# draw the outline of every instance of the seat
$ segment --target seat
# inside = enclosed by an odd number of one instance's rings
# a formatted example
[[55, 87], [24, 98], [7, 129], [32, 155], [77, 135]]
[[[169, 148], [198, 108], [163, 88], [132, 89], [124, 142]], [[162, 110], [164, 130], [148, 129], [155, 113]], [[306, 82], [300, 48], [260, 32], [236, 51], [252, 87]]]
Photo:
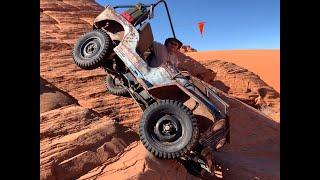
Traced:
[[150, 48], [152, 45], [154, 40], [153, 37], [151, 26], [149, 22], [145, 22], [138, 31], [140, 35], [138, 44], [137, 45], [137, 51], [144, 60], [147, 60], [151, 53]]

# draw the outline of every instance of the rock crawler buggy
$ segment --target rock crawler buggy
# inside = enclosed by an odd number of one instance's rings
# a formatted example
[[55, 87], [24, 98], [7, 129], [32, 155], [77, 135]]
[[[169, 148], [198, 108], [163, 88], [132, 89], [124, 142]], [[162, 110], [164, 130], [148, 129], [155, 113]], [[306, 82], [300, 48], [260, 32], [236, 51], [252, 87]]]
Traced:
[[[90, 70], [101, 67], [105, 69], [106, 73], [106, 81], [107, 89], [113, 94], [122, 96], [129, 95], [134, 99], [144, 112], [141, 119], [139, 130], [140, 139], [146, 149], [158, 158], [169, 159], [176, 159], [183, 163], [190, 172], [196, 175], [201, 175], [205, 171], [211, 173], [213, 172], [212, 158], [204, 152], [210, 152], [209, 154], [222, 147], [225, 143], [229, 143], [229, 133], [228, 104], [223, 101], [214, 90], [208, 87], [197, 78], [189, 75], [186, 71], [178, 71], [173, 72], [169, 67], [162, 66], [156, 67], [149, 67], [148, 60], [152, 54], [150, 50], [153, 40], [152, 30], [149, 21], [153, 16], [154, 9], [159, 3], [164, 3], [174, 38], [175, 36], [170, 16], [166, 2], [161, 0], [154, 4], [146, 5], [140, 3], [136, 5], [114, 6], [116, 7], [107, 6], [103, 12], [96, 17], [93, 24], [93, 30], [85, 34], [76, 42], [73, 53], [74, 62], [82, 69]], [[181, 78], [187, 79], [194, 89], [187, 88], [176, 79]], [[206, 127], [201, 131], [198, 125], [203, 122], [207, 122]], [[127, 10], [121, 13], [114, 11], [118, 8], [126, 8]]]

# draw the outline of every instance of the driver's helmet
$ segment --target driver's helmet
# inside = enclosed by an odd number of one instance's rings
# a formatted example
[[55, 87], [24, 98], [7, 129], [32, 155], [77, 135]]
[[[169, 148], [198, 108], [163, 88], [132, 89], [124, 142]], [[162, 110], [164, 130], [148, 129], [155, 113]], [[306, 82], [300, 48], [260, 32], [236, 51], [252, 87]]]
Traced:
[[182, 42], [176, 38], [172, 37], [168, 38], [165, 40], [165, 46], [167, 46], [167, 45], [170, 41], [174, 41], [178, 43], [179, 44], [178, 49], [180, 49], [182, 45]]

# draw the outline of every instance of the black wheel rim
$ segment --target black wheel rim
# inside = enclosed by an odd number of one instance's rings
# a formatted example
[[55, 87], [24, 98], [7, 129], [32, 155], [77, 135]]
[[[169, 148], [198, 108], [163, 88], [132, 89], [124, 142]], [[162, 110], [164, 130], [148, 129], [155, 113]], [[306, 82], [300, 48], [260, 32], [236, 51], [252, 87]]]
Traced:
[[117, 88], [122, 88], [122, 84], [123, 86], [124, 84], [123, 78], [115, 76], [113, 78], [113, 82], [114, 86], [119, 87]]
[[112, 83], [110, 84], [113, 88], [118, 89], [120, 89], [118, 90], [125, 88], [122, 86], [127, 86], [127, 84], [124, 77], [123, 77], [119, 75], [112, 74], [111, 76], [111, 74], [107, 76], [107, 80], [108, 82], [108, 77], [110, 78], [109, 83]]
[[81, 56], [84, 58], [90, 58], [98, 54], [99, 51], [101, 46], [101, 40], [99, 38], [93, 37], [94, 38], [89, 38], [86, 40], [84, 42], [81, 47]]
[[178, 119], [173, 115], [166, 115], [153, 122], [153, 131], [152, 136], [157, 140], [162, 143], [166, 143], [168, 145], [177, 141], [181, 138], [182, 134], [182, 127]]

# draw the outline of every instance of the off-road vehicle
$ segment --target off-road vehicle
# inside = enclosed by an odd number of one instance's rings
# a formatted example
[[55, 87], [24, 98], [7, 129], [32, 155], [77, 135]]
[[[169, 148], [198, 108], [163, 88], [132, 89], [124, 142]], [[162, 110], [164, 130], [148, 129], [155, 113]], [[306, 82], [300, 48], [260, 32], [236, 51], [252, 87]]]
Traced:
[[[88, 70], [99, 68], [104, 68], [106, 72], [106, 85], [108, 90], [113, 94], [121, 96], [131, 96], [144, 112], [141, 118], [139, 130], [140, 139], [146, 149], [152, 153], [155, 157], [166, 159], [177, 159], [181, 162], [194, 174], [199, 174], [204, 169], [212, 173], [212, 169], [208, 168], [208, 159], [204, 153], [207, 151], [213, 152], [222, 147], [225, 143], [229, 143], [229, 126], [228, 111], [229, 105], [221, 99], [215, 89], [209, 87], [199, 79], [190, 75], [185, 71], [173, 71], [168, 66], [150, 67], [148, 61], [153, 55], [151, 48], [154, 41], [151, 26], [149, 21], [154, 17], [154, 9], [162, 2], [165, 6], [174, 38], [175, 35], [167, 4], [164, 0], [160, 0], [154, 4], [147, 5], [143, 4], [116, 6], [115, 7], [107, 6], [102, 13], [97, 16], [93, 24], [93, 30], [84, 34], [75, 44], [73, 54], [74, 61], [80, 68]], [[177, 80], [180, 78], [185, 79], [190, 83], [184, 84]], [[117, 12], [116, 9], [125, 9], [125, 11]], [[200, 129], [199, 124], [207, 124]]]

